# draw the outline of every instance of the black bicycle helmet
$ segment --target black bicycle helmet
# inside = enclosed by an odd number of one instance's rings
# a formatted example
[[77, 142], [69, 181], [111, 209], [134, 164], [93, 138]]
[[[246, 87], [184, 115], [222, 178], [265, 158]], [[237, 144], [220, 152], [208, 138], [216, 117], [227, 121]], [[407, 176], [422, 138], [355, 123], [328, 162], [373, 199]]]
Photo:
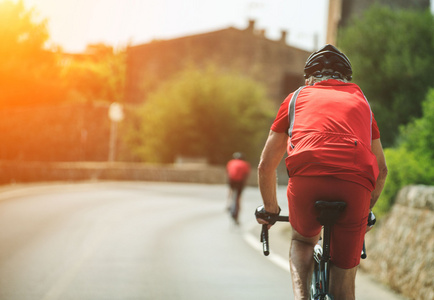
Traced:
[[348, 58], [341, 52], [337, 48], [330, 44], [327, 44], [326, 46], [310, 55], [306, 62], [304, 70], [305, 75], [304, 75], [306, 79], [313, 75], [317, 72], [319, 75], [323, 69], [330, 69], [341, 74], [345, 79], [350, 80], [352, 79], [352, 69], [351, 64]]

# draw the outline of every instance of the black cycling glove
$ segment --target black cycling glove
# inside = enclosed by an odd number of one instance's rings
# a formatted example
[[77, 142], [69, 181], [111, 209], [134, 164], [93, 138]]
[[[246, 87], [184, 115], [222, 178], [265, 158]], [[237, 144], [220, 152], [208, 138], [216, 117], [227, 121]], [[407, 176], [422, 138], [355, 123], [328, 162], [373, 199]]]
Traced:
[[255, 213], [256, 218], [261, 219], [262, 219], [268, 222], [268, 224], [273, 225], [275, 224], [280, 213], [281, 209], [279, 206], [279, 213], [270, 213], [266, 211], [264, 205], [262, 205], [256, 208]]
[[376, 218], [373, 212], [371, 210], [368, 217], [368, 227], [373, 227], [376, 222]]

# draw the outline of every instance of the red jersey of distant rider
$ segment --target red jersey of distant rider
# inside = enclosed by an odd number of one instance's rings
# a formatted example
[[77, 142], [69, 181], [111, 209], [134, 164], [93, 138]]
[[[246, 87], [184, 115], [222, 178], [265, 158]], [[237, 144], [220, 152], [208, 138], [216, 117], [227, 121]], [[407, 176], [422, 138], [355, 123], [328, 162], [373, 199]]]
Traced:
[[238, 182], [243, 181], [247, 178], [250, 172], [250, 164], [247, 162], [241, 159], [231, 159], [227, 164], [227, 171], [229, 179], [232, 181]]
[[[288, 141], [288, 156], [285, 162], [290, 176], [333, 176], [344, 180], [351, 181], [361, 184], [371, 191], [375, 188], [375, 183], [379, 172], [375, 156], [371, 151], [371, 141], [380, 137], [379, 130], [368, 102], [359, 87], [355, 84], [331, 79], [316, 83], [312, 86], [303, 86], [296, 92], [290, 94], [282, 103], [271, 130], [280, 133], [286, 132], [291, 137]], [[295, 99], [291, 100], [295, 94]]]

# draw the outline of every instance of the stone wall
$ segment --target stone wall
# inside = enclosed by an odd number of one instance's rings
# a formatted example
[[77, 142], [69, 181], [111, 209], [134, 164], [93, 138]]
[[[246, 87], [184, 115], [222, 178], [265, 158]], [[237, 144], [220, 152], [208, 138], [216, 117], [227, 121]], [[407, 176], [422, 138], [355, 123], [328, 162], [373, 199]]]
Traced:
[[1, 107], [0, 112], [0, 161], [13, 161], [17, 162], [30, 161], [102, 161], [108, 158], [108, 150], [110, 131], [110, 122], [108, 116], [109, 103], [66, 103], [55, 105], [43, 105], [28, 107]]
[[[101, 162], [22, 162], [0, 161], [0, 184], [6, 184], [18, 182], [68, 181], [99, 180], [120, 180], [170, 182], [199, 183], [210, 184], [226, 184], [227, 180], [225, 167], [221, 166], [212, 166], [205, 164], [197, 164], [193, 163], [185, 164], [163, 165], [155, 165], [136, 163], [131, 163], [113, 162], [113, 163]], [[256, 185], [256, 169], [252, 167], [252, 172], [249, 178], [248, 185]]]
[[384, 283], [403, 295], [411, 299], [422, 299], [430, 300], [434, 298], [434, 186], [413, 185], [402, 188], [397, 197], [396, 202], [388, 216], [384, 217], [366, 237], [368, 253], [368, 259], [360, 264], [362, 268]]

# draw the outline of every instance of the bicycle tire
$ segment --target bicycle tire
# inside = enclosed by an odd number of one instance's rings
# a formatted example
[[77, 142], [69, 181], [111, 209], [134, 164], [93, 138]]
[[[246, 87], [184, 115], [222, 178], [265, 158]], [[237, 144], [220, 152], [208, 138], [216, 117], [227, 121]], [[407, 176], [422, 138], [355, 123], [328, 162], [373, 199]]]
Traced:
[[318, 298], [316, 298], [318, 294], [317, 281], [318, 283], [318, 266], [315, 262], [313, 273], [312, 273], [310, 295], [310, 300], [315, 300]]

